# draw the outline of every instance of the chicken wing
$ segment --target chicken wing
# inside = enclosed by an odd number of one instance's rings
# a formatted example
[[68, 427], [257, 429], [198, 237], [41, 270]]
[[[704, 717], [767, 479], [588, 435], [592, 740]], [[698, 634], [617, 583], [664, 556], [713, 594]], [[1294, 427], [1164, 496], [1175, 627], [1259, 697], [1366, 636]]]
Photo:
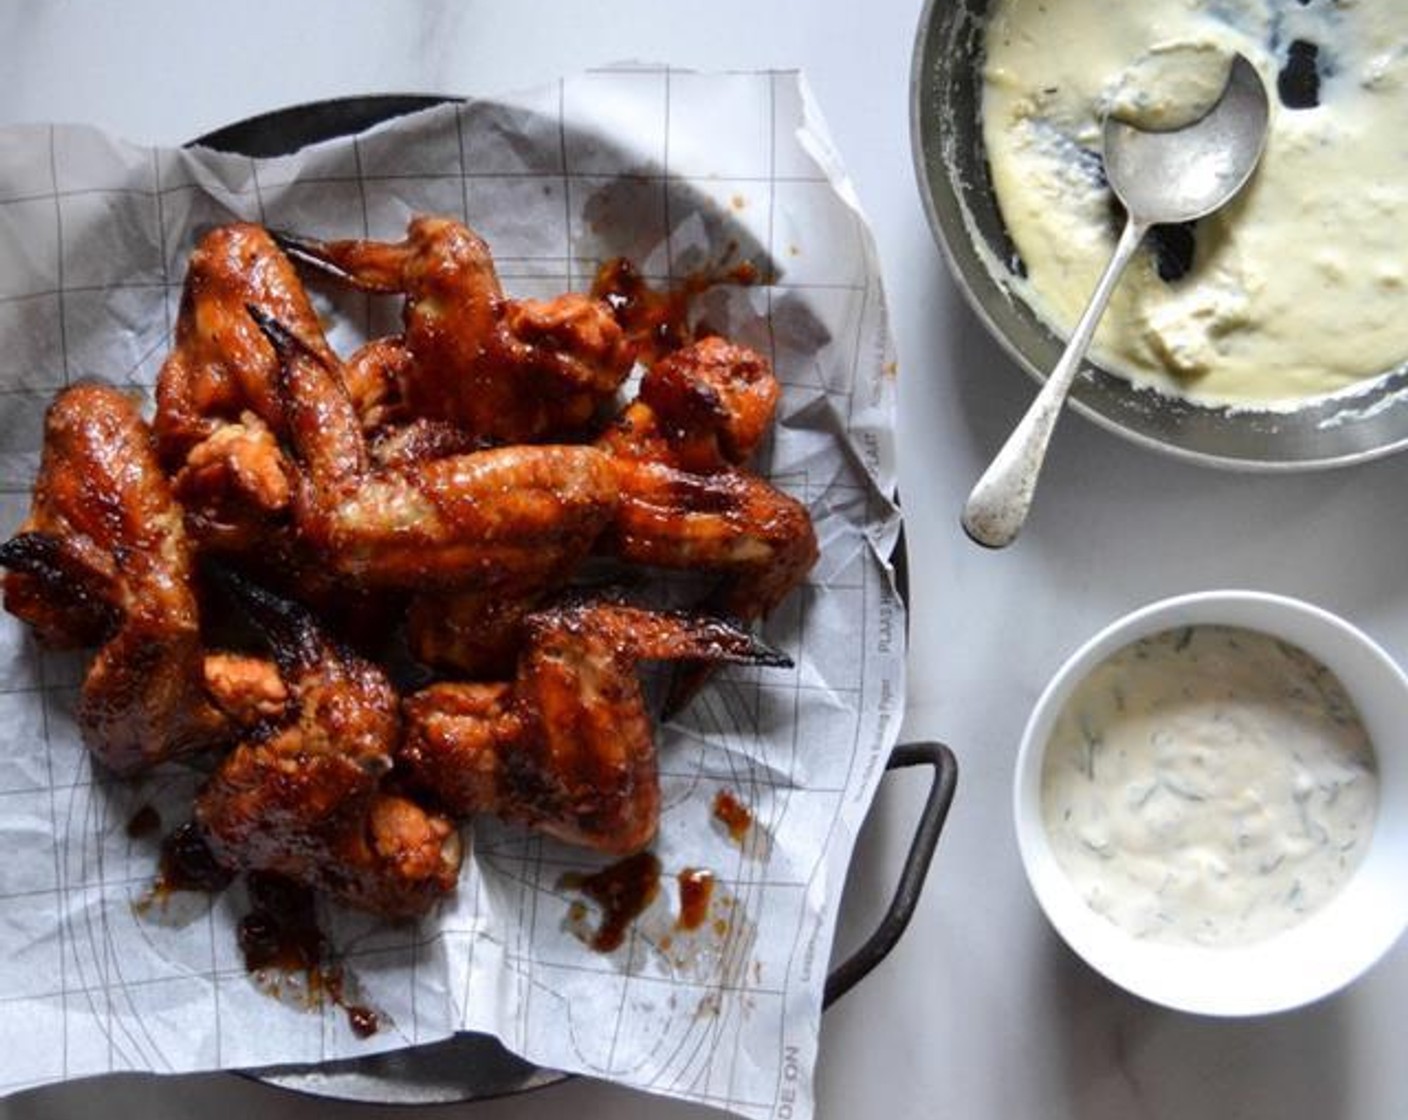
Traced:
[[[817, 558], [817, 544], [809, 514], [801, 503], [742, 467], [771, 428], [780, 390], [769, 363], [757, 352], [713, 336], [666, 355], [645, 373], [637, 397], [595, 443], [616, 460], [622, 497], [600, 543], [603, 549], [630, 563], [712, 572], [725, 578], [708, 607], [746, 622], [766, 615], [803, 580]], [[543, 601], [545, 582], [496, 594], [468, 593], [417, 599], [411, 610], [409, 633], [413, 652], [422, 660], [477, 678], [499, 671], [512, 652], [521, 619]], [[670, 708], [679, 708], [707, 677], [703, 667], [680, 666]]]
[[385, 423], [395, 410], [394, 373], [402, 349], [391, 340], [378, 340], [363, 347], [343, 367], [329, 347], [318, 318], [294, 268], [263, 227], [250, 223], [234, 223], [209, 230], [197, 243], [188, 265], [173, 347], [159, 374], [155, 422], [160, 456], [173, 478], [174, 493], [187, 511], [188, 528], [200, 546], [226, 554], [273, 548], [296, 563], [296, 550], [288, 540], [272, 541], [288, 528], [293, 466], [281, 448], [289, 434], [277, 382], [278, 354], [246, 311], [252, 304], [285, 325], [343, 379], [364, 426], [371, 430]]
[[644, 373], [636, 399], [600, 441], [618, 455], [663, 462], [694, 473], [711, 473], [747, 463], [772, 427], [781, 390], [769, 361], [756, 351], [712, 335], [662, 357]]
[[612, 457], [592, 447], [557, 445], [512, 446], [374, 470], [363, 433], [341, 379], [316, 351], [256, 308], [250, 308], [282, 358], [278, 380], [297, 466], [293, 508], [299, 538], [324, 557], [331, 568], [361, 586], [435, 588], [482, 587], [534, 579], [560, 570], [565, 560], [585, 554], [614, 512], [619, 493]]
[[158, 462], [151, 432], [131, 399], [109, 386], [81, 385], [62, 391], [47, 412], [40, 468], [29, 515], [16, 536], [0, 548], [0, 564], [9, 569], [5, 579], [5, 608], [34, 627], [42, 639], [58, 645], [101, 645], [83, 681], [78, 718], [85, 743], [104, 764], [121, 774], [135, 771], [169, 757], [214, 745], [228, 735], [227, 720], [207, 700], [204, 687], [199, 611], [195, 595], [192, 552], [179, 507]]
[[286, 325], [330, 363], [336, 361], [324, 338], [320, 322], [291, 263], [262, 226], [242, 222], [215, 227], [202, 237], [190, 255], [172, 348], [158, 376], [155, 426], [162, 462], [173, 472], [181, 467], [194, 447], [250, 411], [280, 437], [284, 434], [281, 404], [275, 386], [277, 354], [245, 310], [251, 303]]
[[474, 435], [502, 442], [538, 442], [570, 436], [585, 429], [627, 376], [633, 364], [633, 352], [606, 303], [575, 292], [546, 301], [506, 299], [487, 244], [464, 224], [444, 217], [417, 216], [410, 222], [406, 239], [395, 244], [369, 241], [320, 241], [281, 233], [276, 236], [289, 255], [329, 276], [367, 291], [405, 294], [404, 345], [408, 357], [397, 371], [400, 396], [410, 416], [451, 421]]
[[[742, 466], [770, 430], [780, 390], [769, 362], [755, 351], [715, 338], [705, 338], [660, 360], [643, 376], [638, 396], [596, 443], [617, 459], [622, 499], [600, 545], [630, 563], [717, 573], [723, 580], [706, 607], [746, 623], [768, 614], [805, 578], [819, 556], [815, 531], [805, 505]], [[666, 710], [677, 711], [707, 678], [707, 666], [679, 666]]]
[[[281, 448], [287, 429], [275, 382], [278, 356], [245, 310], [251, 302], [298, 328], [305, 340], [329, 361], [335, 360], [295, 269], [262, 227], [251, 223], [234, 223], [209, 230], [197, 243], [189, 259], [173, 344], [158, 376], [154, 424], [161, 461], [173, 478], [173, 492], [186, 512], [188, 531], [200, 547], [225, 554], [267, 551], [274, 538], [288, 534], [292, 466]], [[289, 556], [296, 551], [286, 538], [274, 547]]]
[[790, 665], [788, 659], [724, 620], [593, 601], [534, 612], [524, 620], [525, 644], [512, 683], [434, 685], [404, 700], [407, 734], [399, 760], [413, 782], [458, 815], [488, 812], [605, 853], [624, 854], [640, 849], [655, 836], [661, 795], [653, 731], [636, 668], [640, 660], [681, 658], [773, 665]]
[[224, 760], [197, 796], [196, 819], [217, 861], [232, 870], [273, 871], [374, 913], [400, 918], [418, 917], [454, 888], [462, 855], [458, 835], [450, 820], [382, 787], [401, 736], [398, 697], [383, 671], [328, 640], [305, 610], [246, 584], [240, 593], [259, 625], [269, 634], [279, 676], [286, 690], [281, 702], [269, 705], [267, 722], [258, 725]]
[[605, 542], [609, 549], [627, 561], [671, 568], [700, 569], [726, 574], [728, 583], [709, 605], [746, 622], [770, 612], [807, 575], [819, 552], [806, 506], [742, 467], [770, 429], [780, 391], [768, 361], [754, 351], [717, 338], [706, 338], [664, 358], [645, 373], [637, 398], [595, 444], [617, 458], [622, 497]]

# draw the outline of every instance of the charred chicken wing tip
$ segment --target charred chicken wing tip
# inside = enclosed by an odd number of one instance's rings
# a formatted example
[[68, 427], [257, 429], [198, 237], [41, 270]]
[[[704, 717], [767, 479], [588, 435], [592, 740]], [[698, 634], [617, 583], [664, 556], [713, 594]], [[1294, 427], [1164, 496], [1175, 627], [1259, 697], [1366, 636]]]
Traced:
[[116, 623], [117, 613], [111, 601], [111, 579], [87, 562], [64, 536], [51, 532], [32, 530], [20, 532], [0, 546], [0, 567], [31, 577], [48, 593], [67, 599], [75, 605], [91, 605], [92, 609]]
[[268, 232], [273, 240], [290, 259], [324, 274], [341, 283], [352, 285], [356, 282], [354, 277], [335, 263], [325, 254], [319, 241], [286, 230], [270, 228]]
[[268, 340], [281, 360], [296, 352], [311, 352], [311, 348], [274, 316], [257, 304], [248, 301], [244, 308]]
[[326, 656], [333, 644], [324, 634], [312, 613], [297, 603], [274, 594], [233, 569], [212, 564], [207, 571], [212, 581], [226, 589], [241, 609], [267, 638], [276, 663], [283, 673], [292, 674], [312, 669]]

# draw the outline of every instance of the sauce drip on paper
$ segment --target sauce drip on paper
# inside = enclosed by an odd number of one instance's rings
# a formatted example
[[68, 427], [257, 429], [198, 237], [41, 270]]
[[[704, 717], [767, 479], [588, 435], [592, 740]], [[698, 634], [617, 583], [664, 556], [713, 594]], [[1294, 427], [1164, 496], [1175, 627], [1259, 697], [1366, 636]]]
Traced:
[[[620, 947], [632, 922], [648, 907], [658, 894], [661, 868], [658, 858], [649, 851], [635, 854], [590, 874], [570, 872], [559, 878], [558, 888], [576, 891], [597, 904], [601, 910], [601, 922], [588, 943], [597, 952], [609, 953]], [[574, 910], [573, 917], [583, 916], [580, 910]]]
[[329, 945], [317, 921], [313, 892], [281, 876], [265, 872], [251, 872], [246, 879], [252, 908], [239, 923], [238, 938], [247, 971], [277, 993], [285, 980], [306, 984], [306, 999], [314, 1007], [325, 1000], [343, 1009], [352, 1032], [363, 1039], [381, 1029], [382, 1018], [375, 1010], [350, 999], [350, 982], [342, 965], [329, 959]]
[[194, 821], [181, 824], [163, 840], [154, 895], [158, 899], [176, 891], [196, 891], [214, 893], [221, 891], [232, 882], [235, 875], [217, 862]]
[[722, 823], [733, 841], [741, 844], [753, 823], [752, 812], [729, 790], [721, 790], [716, 794], [713, 804], [713, 816]]
[[706, 869], [686, 868], [677, 875], [680, 900], [680, 910], [676, 925], [680, 930], [694, 930], [702, 925], [707, 917], [715, 883], [714, 874]]

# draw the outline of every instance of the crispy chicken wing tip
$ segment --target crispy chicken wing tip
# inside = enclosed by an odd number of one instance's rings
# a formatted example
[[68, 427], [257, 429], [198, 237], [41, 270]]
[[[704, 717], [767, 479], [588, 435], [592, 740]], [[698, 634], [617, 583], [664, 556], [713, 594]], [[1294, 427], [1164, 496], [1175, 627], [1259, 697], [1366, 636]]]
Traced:
[[206, 570], [211, 582], [225, 591], [267, 640], [275, 662], [284, 674], [293, 674], [313, 669], [328, 655], [330, 643], [312, 613], [297, 603], [279, 596], [230, 568], [211, 564]]
[[725, 661], [771, 668], [793, 668], [795, 663], [789, 655], [746, 629], [742, 623], [718, 617], [708, 619], [715, 634], [714, 645], [727, 652], [687, 660], [675, 666], [661, 709], [661, 718], [668, 721], [678, 715], [690, 703], [713, 674], [715, 661]]
[[322, 242], [286, 230], [268, 229], [270, 236], [287, 257], [302, 266], [308, 267], [340, 283], [360, 287], [358, 279], [335, 263], [326, 254]]
[[[0, 567], [29, 580], [38, 593], [38, 601], [48, 607], [62, 605], [62, 611], [87, 639], [78, 644], [99, 643], [116, 629], [121, 621], [110, 574], [94, 568], [62, 535], [32, 530], [18, 533], [0, 546]], [[5, 581], [6, 597], [12, 611], [37, 624], [42, 620], [29, 617], [29, 612], [16, 604], [22, 597], [16, 584]]]
[[755, 638], [751, 648], [748, 663], [763, 667], [791, 669], [795, 667], [795, 663], [791, 656], [779, 649], [761, 640]]
[[677, 656], [681, 659], [721, 662], [773, 668], [792, 668], [794, 663], [790, 655], [749, 630], [745, 622], [721, 615], [695, 612], [681, 612], [682, 625], [687, 627], [696, 645], [694, 649], [684, 650]]
[[276, 318], [260, 306], [252, 302], [245, 303], [246, 311], [262, 332], [281, 359], [300, 351], [312, 352], [310, 347]]
[[17, 534], [0, 545], [0, 567], [27, 574], [53, 586], [67, 588], [75, 572], [92, 572], [66, 546], [65, 539], [56, 534], [40, 531], [26, 531]]

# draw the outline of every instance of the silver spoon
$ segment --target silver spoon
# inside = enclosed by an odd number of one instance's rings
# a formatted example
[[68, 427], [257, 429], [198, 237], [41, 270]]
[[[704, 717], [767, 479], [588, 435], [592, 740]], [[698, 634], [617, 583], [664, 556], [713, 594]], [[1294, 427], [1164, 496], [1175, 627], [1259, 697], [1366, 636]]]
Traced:
[[1239, 54], [1233, 60], [1225, 88], [1205, 116], [1174, 131], [1145, 131], [1109, 116], [1103, 125], [1104, 168], [1111, 189], [1127, 210], [1127, 222], [1114, 253], [1060, 359], [1031, 406], [971, 492], [962, 515], [963, 528], [976, 543], [993, 548], [1004, 548], [1016, 538], [1026, 519], [1050, 437], [1103, 312], [1125, 268], [1152, 225], [1190, 221], [1214, 211], [1232, 198], [1248, 180], [1264, 149], [1269, 113], [1268, 93], [1254, 66]]

